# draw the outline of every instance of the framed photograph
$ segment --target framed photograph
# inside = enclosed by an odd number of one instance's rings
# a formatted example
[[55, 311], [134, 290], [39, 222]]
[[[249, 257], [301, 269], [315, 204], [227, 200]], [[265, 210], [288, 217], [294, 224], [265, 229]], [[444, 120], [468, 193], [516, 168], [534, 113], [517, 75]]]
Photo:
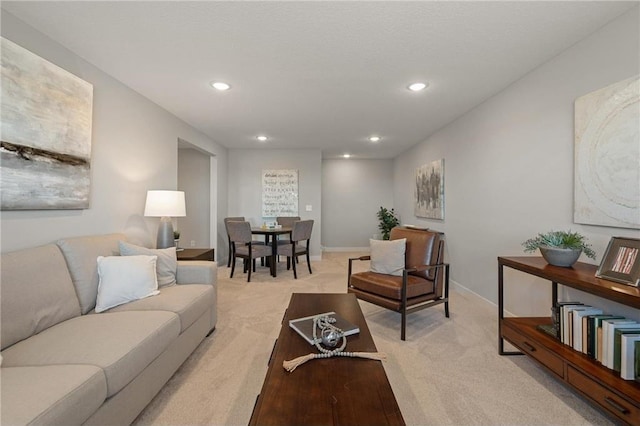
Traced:
[[612, 237], [599, 267], [596, 273], [596, 277], [629, 285], [638, 286], [640, 283], [640, 239], [620, 237]]

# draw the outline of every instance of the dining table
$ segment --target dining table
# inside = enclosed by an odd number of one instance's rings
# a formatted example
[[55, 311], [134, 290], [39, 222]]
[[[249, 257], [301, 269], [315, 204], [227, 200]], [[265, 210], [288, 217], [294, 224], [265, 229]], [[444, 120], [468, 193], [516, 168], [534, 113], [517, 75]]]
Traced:
[[277, 275], [277, 248], [278, 250], [277, 237], [279, 235], [283, 235], [287, 234], [291, 235], [292, 231], [292, 227], [286, 227], [283, 226], [279, 227], [252, 227], [251, 231], [253, 235], [265, 235], [265, 244], [268, 245], [270, 240], [272, 243], [271, 245], [272, 249], [272, 261], [268, 263], [270, 268], [271, 276], [276, 277]]

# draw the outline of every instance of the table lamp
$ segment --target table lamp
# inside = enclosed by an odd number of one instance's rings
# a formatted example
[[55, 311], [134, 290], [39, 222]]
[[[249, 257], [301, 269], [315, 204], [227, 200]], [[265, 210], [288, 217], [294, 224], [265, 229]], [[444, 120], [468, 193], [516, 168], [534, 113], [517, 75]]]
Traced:
[[185, 195], [183, 191], [158, 190], [149, 190], [147, 193], [144, 216], [151, 217], [162, 217], [158, 228], [157, 241], [157, 249], [172, 247], [175, 245], [173, 232], [172, 217], [186, 217]]

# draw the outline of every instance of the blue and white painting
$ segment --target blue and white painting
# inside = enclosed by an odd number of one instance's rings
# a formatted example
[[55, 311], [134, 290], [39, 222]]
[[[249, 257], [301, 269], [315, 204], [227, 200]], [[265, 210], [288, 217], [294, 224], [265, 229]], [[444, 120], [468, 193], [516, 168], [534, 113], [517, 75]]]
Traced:
[[7, 39], [1, 38], [1, 120], [0, 175], [1, 199], [0, 206], [2, 210], [80, 209], [89, 209], [93, 85], [45, 60]]

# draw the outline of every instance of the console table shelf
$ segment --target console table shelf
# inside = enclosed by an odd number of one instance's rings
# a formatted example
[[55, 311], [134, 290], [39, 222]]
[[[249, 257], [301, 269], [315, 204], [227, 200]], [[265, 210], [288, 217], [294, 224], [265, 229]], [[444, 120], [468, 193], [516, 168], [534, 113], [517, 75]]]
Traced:
[[[557, 303], [557, 285], [561, 284], [573, 288], [638, 309], [640, 305], [640, 290], [634, 287], [595, 278], [596, 266], [578, 262], [571, 269], [549, 265], [540, 257], [499, 257], [499, 354], [504, 355], [526, 354], [540, 363], [557, 377], [615, 418], [629, 424], [640, 424], [640, 382], [621, 379], [619, 373], [607, 368], [584, 354], [574, 350], [536, 327], [541, 324], [551, 324], [551, 318], [523, 317], [504, 318], [504, 266], [551, 281], [552, 285], [553, 303]], [[504, 347], [505, 339], [522, 352], [505, 352]]]

